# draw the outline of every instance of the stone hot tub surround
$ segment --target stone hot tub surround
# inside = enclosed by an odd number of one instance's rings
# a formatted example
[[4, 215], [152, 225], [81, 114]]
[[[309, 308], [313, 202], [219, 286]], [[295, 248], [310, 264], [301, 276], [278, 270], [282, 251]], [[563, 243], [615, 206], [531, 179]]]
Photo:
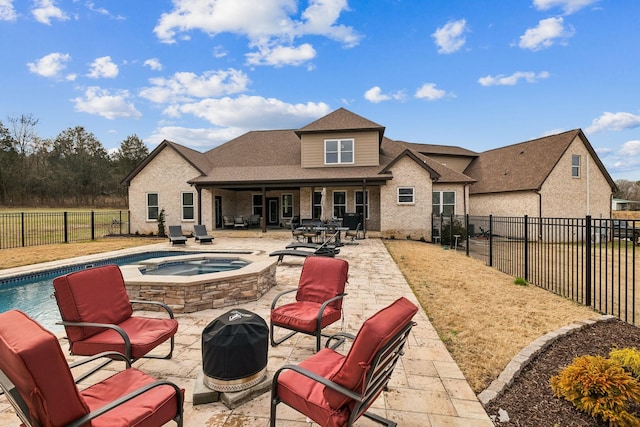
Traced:
[[[165, 302], [176, 313], [190, 313], [207, 309], [239, 305], [246, 302], [257, 300], [276, 284], [276, 260], [265, 255], [216, 253], [206, 254], [182, 254], [174, 257], [153, 258], [134, 264], [121, 267], [129, 297], [133, 299]], [[157, 275], [145, 275], [140, 271], [151, 266], [179, 261], [192, 261], [215, 258], [232, 259], [241, 259], [249, 262], [249, 264], [237, 270], [187, 276]]]

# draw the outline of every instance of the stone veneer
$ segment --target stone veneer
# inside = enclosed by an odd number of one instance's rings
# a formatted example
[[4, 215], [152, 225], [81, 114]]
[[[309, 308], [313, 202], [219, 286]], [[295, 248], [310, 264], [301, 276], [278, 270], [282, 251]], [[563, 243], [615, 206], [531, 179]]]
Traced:
[[[241, 258], [251, 260], [250, 264], [238, 270], [192, 276], [153, 276], [141, 274], [140, 269], [141, 265], [130, 265], [121, 267], [130, 299], [136, 300], [157, 301], [165, 303], [176, 313], [190, 313], [203, 310], [239, 305], [244, 303], [258, 300], [269, 290], [276, 285], [276, 260], [252, 260], [258, 257], [241, 255]], [[194, 255], [187, 255], [182, 258], [195, 257]], [[139, 308], [149, 309], [146, 305]], [[179, 257], [171, 257], [174, 261]]]

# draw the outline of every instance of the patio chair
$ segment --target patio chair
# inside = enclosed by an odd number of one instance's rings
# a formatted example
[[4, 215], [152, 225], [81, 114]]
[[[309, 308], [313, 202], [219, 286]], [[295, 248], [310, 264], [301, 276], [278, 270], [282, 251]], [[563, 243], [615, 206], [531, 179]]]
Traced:
[[303, 236], [303, 232], [301, 229], [297, 229], [293, 222], [291, 222], [290, 225], [293, 239], [294, 237], [298, 243]]
[[[173, 420], [179, 427], [183, 425], [183, 391], [173, 383], [165, 380], [158, 381], [154, 378], [131, 366], [129, 361], [124, 355], [112, 352], [105, 353], [68, 365], [56, 336], [21, 311], [11, 310], [0, 314], [0, 386], [23, 424], [30, 427], [39, 426], [91, 426], [95, 427], [120, 426], [152, 427], [163, 425]], [[81, 389], [75, 384], [100, 371], [100, 366], [82, 375], [80, 379], [74, 379], [71, 369], [104, 357], [123, 360], [126, 366], [124, 370], [102, 374], [103, 380]]]
[[234, 228], [248, 228], [248, 224], [247, 221], [245, 221], [243, 216], [238, 216], [234, 218]]
[[205, 225], [194, 225], [194, 235], [195, 241], [199, 241], [202, 245], [202, 243], [212, 243], [214, 237], [208, 234], [207, 230]]
[[[106, 351], [115, 351], [125, 354], [132, 362], [142, 357], [168, 359], [172, 357], [174, 346], [174, 336], [178, 328], [178, 322], [174, 318], [172, 310], [164, 303], [151, 301], [129, 300], [121, 270], [117, 265], [107, 265], [83, 270], [56, 277], [53, 281], [54, 293], [62, 320], [59, 324], [64, 325], [70, 347], [71, 354], [89, 356]], [[169, 318], [142, 317], [133, 316], [132, 303], [148, 305], [153, 308], [162, 309], [167, 312]], [[170, 351], [164, 356], [148, 354], [165, 341], [170, 341]]]
[[356, 245], [359, 243], [355, 242], [356, 239], [360, 239], [360, 234], [362, 223], [358, 223], [354, 231], [350, 229], [345, 231], [345, 239], [350, 238], [351, 238], [350, 242], [347, 243]]
[[[342, 318], [342, 300], [345, 295], [344, 291], [348, 276], [348, 262], [344, 260], [313, 256], [305, 259], [300, 276], [297, 289], [292, 289], [279, 293], [272, 302], [270, 316], [270, 334], [272, 346], [277, 346], [298, 332], [316, 337], [316, 351], [320, 351], [322, 330]], [[279, 300], [283, 295], [296, 292], [295, 302], [277, 306]], [[292, 331], [282, 338], [276, 339], [274, 335], [274, 326]]]
[[234, 226], [234, 222], [232, 218], [228, 216], [223, 216], [223, 227], [226, 228], [233, 228]]
[[[284, 250], [277, 250], [270, 253], [269, 256], [278, 256], [277, 264], [278, 263], [282, 262], [285, 256], [310, 257], [310, 256], [331, 257], [331, 258], [340, 253], [340, 249], [335, 247], [335, 245], [330, 245], [328, 241], [321, 244], [307, 243], [302, 242], [289, 245]], [[295, 244], [296, 248], [292, 248]]]
[[254, 214], [250, 216], [247, 222], [247, 226], [250, 227], [259, 227], [261, 224], [261, 216], [258, 214]]
[[[276, 427], [276, 412], [278, 403], [284, 403], [322, 426], [351, 426], [359, 417], [364, 416], [380, 424], [388, 426], [397, 426], [395, 422], [366, 411], [387, 386], [399, 357], [403, 354], [403, 348], [411, 329], [416, 324], [411, 320], [419, 309], [403, 296], [389, 306], [381, 310], [365, 321], [354, 340], [348, 353], [343, 355], [327, 347], [297, 365], [286, 365], [275, 372], [272, 383], [270, 419], [270, 427]], [[336, 334], [336, 338], [353, 337], [347, 334]]]
[[169, 228], [169, 234], [168, 236], [170, 241], [172, 245], [177, 244], [186, 244], [187, 240], [187, 238], [183, 235], [182, 228], [180, 225], [171, 225], [167, 228]]

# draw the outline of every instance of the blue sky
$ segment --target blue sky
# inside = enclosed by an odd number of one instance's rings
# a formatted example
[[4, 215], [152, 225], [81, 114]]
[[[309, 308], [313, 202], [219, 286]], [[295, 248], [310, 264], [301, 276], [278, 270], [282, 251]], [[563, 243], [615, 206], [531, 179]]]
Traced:
[[151, 150], [165, 138], [203, 152], [249, 130], [298, 128], [342, 106], [385, 127], [387, 137], [412, 142], [460, 146], [477, 152], [581, 127], [614, 179], [640, 180], [640, 6], [638, 0], [216, 0], [0, 0], [0, 75], [1, 79], [0, 120], [7, 126], [9, 117], [32, 113], [39, 121], [36, 131], [41, 138], [53, 138], [69, 127], [81, 126], [94, 134], [107, 149], [115, 149], [128, 135], [137, 134]]

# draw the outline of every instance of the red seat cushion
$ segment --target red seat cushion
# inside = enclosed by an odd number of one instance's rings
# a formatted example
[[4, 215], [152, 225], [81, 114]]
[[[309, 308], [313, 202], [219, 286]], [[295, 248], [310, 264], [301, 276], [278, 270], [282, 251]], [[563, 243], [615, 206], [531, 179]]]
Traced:
[[[345, 287], [348, 277], [348, 262], [344, 260], [334, 258], [317, 256], [310, 256], [305, 259], [299, 281], [296, 296], [296, 301], [304, 301], [315, 302], [321, 304], [330, 299], [345, 292]], [[336, 310], [340, 310], [342, 306], [342, 300], [341, 298], [329, 304]]]
[[89, 408], [81, 398], [57, 339], [54, 335], [20, 311], [12, 310], [0, 314], [0, 368], [16, 387], [28, 406], [31, 416], [36, 418], [41, 425], [50, 425], [61, 426], [89, 413]]
[[[312, 333], [316, 331], [317, 320], [319, 311], [322, 304], [314, 302], [309, 302], [301, 301], [280, 306], [271, 311], [271, 322], [275, 325], [284, 326], [288, 328], [303, 332]], [[336, 309], [329, 304], [324, 310], [321, 325], [321, 329], [340, 319], [341, 315], [341, 311]]]
[[[54, 279], [55, 296], [63, 320], [77, 322], [86, 322], [118, 324], [131, 317], [133, 312], [120, 269], [116, 264], [88, 269], [68, 274]], [[70, 342], [81, 340], [100, 332], [102, 329], [85, 327], [65, 327]]]
[[[170, 421], [177, 413], [177, 400], [174, 387], [162, 385], [144, 393], [137, 397], [98, 417], [91, 422], [91, 427], [112, 427], [116, 426], [151, 427], [159, 426]], [[156, 380], [133, 367], [120, 372], [99, 383], [84, 389], [81, 393], [89, 407], [93, 411], [145, 385], [152, 383]]]
[[[161, 319], [141, 317], [130, 317], [117, 325], [123, 329], [130, 339], [131, 345], [131, 358], [137, 359], [142, 357], [159, 345], [168, 340], [178, 331], [178, 322], [174, 319]], [[120, 334], [110, 328], [80, 341], [72, 342], [72, 352], [77, 355], [93, 355], [105, 351], [116, 351], [125, 354], [125, 347], [124, 342]]]
[[[410, 322], [419, 308], [403, 296], [393, 303], [366, 320], [360, 329], [349, 352], [343, 360], [341, 364], [328, 379], [358, 393], [362, 393], [365, 377], [377, 352], [382, 348], [405, 326]], [[349, 398], [329, 388], [324, 388], [324, 394], [331, 408], [338, 409], [350, 402]]]
[[[314, 381], [303, 375], [291, 370], [285, 370], [278, 378], [278, 395], [281, 400], [322, 426], [338, 426], [345, 425], [350, 415], [348, 406], [335, 411], [328, 404], [323, 393], [325, 386], [318, 382]], [[298, 365], [303, 368], [323, 377], [327, 378], [335, 374], [335, 372], [342, 364], [344, 357], [332, 349], [324, 348]]]

